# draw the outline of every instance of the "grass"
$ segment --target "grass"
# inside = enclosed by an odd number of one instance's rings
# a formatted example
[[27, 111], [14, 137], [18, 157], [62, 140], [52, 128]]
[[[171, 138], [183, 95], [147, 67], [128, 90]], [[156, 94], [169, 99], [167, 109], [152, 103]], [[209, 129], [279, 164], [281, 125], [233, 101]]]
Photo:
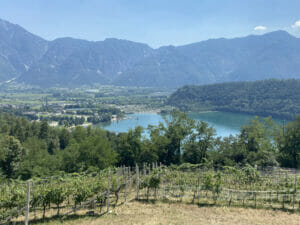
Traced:
[[68, 225], [96, 225], [100, 224], [107, 225], [111, 224], [130, 225], [136, 224], [139, 225], [169, 224], [176, 225], [184, 225], [182, 224], [193, 225], [199, 224], [208, 225], [254, 225], [283, 225], [287, 224], [292, 225], [300, 225], [300, 213], [291, 213], [279, 210], [274, 210], [258, 209], [229, 207], [207, 206], [200, 206], [189, 204], [178, 203], [148, 202], [142, 202], [131, 201], [114, 209], [109, 213], [99, 217], [83, 216], [79, 211], [77, 215], [70, 217], [63, 221], [54, 218], [44, 223], [34, 223], [39, 224], [57, 225], [61, 224]]

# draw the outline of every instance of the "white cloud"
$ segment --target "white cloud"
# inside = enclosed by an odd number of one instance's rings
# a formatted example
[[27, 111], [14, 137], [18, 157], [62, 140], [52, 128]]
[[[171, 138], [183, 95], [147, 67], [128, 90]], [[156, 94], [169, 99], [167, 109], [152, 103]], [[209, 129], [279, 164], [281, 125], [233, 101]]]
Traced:
[[292, 26], [294, 28], [300, 28], [300, 20], [299, 20], [295, 22]]
[[256, 31], [263, 31], [267, 29], [267, 27], [263, 26], [259, 25], [261, 26], [257, 26], [253, 29]]

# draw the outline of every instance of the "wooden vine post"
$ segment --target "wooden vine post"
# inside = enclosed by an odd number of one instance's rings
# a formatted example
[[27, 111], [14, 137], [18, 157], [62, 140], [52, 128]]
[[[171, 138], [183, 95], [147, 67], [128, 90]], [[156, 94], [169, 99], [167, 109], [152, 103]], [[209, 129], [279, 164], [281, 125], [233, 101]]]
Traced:
[[129, 179], [129, 190], [131, 193], [132, 187], [132, 179], [131, 168], [129, 165], [128, 169]]
[[25, 225], [28, 225], [29, 223], [29, 219], [30, 203], [30, 185], [31, 181], [29, 179], [27, 182], [27, 190], [26, 201], [26, 205], [25, 220]]
[[229, 194], [228, 205], [231, 206], [232, 198], [232, 191], [230, 189]]
[[107, 203], [107, 212], [109, 212], [110, 204], [110, 188], [111, 176], [111, 172], [109, 167], [108, 172], [108, 178], [107, 193], [107, 197], [106, 195]]
[[126, 202], [127, 198], [127, 189], [129, 177], [129, 172], [125, 167], [124, 170], [125, 174], [124, 172], [125, 181], [124, 196], [124, 202]]
[[120, 177], [121, 171], [119, 167], [117, 170], [116, 177], [117, 175], [116, 180], [116, 188], [118, 189], [120, 185]]
[[136, 199], [139, 200], [139, 168], [137, 164], [136, 165]]
[[256, 209], [257, 205], [257, 193], [258, 192], [254, 191], [254, 206]]
[[276, 189], [276, 199], [278, 203], [279, 200], [279, 192], [278, 194], [279, 190], [279, 171], [277, 176], [277, 180], [276, 184], [277, 182]]
[[295, 202], [297, 190], [297, 174], [295, 173], [294, 187], [293, 200], [293, 210], [295, 207]]
[[199, 173], [197, 181], [197, 193], [198, 205], [200, 202], [200, 197], [201, 193], [200, 184], [200, 171], [199, 169]]
[[282, 196], [282, 206], [283, 210], [285, 207], [285, 194], [284, 195], [283, 193], [285, 193], [285, 191], [286, 190], [283, 191]]
[[146, 165], [147, 164], [143, 163], [143, 175], [146, 176]]
[[270, 206], [272, 209], [272, 191], [269, 191], [269, 200]]

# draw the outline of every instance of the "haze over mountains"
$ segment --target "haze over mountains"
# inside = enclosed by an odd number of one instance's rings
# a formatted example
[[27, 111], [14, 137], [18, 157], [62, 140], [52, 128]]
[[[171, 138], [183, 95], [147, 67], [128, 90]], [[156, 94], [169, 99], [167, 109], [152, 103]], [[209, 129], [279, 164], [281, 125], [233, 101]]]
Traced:
[[21, 27], [0, 19], [0, 83], [7, 82], [15, 78], [15, 82], [45, 87], [62, 86], [75, 86], [97, 84], [110, 84], [126, 86], [177, 87], [189, 84], [203, 84], [233, 81], [251, 81], [272, 78], [286, 79], [291, 78], [300, 78], [300, 39], [295, 37], [284, 31], [278, 31], [259, 36], [253, 35], [241, 38], [229, 39], [215, 39], [177, 47], [169, 46], [154, 49], [145, 44], [116, 39], [109, 39], [95, 42], [69, 38], [60, 38], [53, 41], [48, 41], [30, 33]]

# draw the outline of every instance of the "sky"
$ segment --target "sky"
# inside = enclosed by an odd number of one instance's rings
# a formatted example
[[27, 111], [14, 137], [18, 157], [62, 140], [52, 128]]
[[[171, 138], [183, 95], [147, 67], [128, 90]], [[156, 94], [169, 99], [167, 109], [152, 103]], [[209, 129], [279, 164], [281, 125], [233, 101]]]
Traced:
[[300, 38], [300, 0], [0, 0], [0, 18], [19, 25], [31, 32], [48, 40], [65, 36], [95, 41], [110, 38], [116, 38], [145, 43], [155, 48], [165, 45], [182, 45], [209, 39], [222, 37], [229, 38], [245, 36], [251, 34], [261, 34], [277, 30], [285, 30]]

